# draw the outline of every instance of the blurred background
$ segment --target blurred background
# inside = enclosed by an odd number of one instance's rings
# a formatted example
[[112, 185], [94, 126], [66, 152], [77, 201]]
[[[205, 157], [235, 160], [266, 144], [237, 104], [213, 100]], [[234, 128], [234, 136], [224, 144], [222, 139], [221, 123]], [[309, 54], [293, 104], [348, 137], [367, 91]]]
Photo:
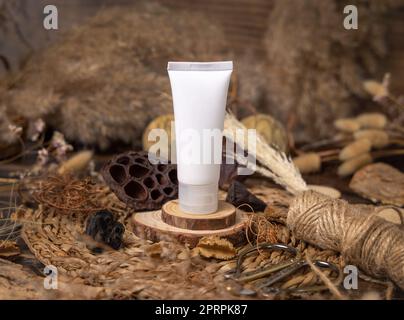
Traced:
[[[234, 60], [235, 68], [229, 98], [229, 107], [240, 119], [259, 113], [267, 114], [279, 121], [298, 144], [335, 135], [332, 124], [337, 118], [353, 116], [366, 111], [382, 111], [393, 119], [398, 117], [397, 111], [389, 107], [382, 108], [363, 87], [363, 80], [374, 79], [381, 83], [385, 74], [390, 73], [389, 90], [399, 98], [404, 91], [404, 83], [400, 80], [404, 70], [404, 1], [351, 0], [209, 0], [197, 1], [175, 0], [144, 1], [128, 0], [56, 0], [52, 2], [58, 9], [58, 30], [45, 30], [43, 9], [49, 1], [0, 0], [0, 114], [0, 143], [7, 145], [13, 141], [7, 131], [10, 124], [21, 124], [28, 131], [39, 118], [51, 129], [61, 131], [69, 141], [75, 144], [106, 150], [116, 144], [137, 148], [141, 146], [141, 138], [147, 124], [158, 116], [171, 113], [171, 97], [166, 68], [167, 60]], [[357, 5], [359, 15], [359, 30], [345, 30], [343, 8], [348, 4]]]

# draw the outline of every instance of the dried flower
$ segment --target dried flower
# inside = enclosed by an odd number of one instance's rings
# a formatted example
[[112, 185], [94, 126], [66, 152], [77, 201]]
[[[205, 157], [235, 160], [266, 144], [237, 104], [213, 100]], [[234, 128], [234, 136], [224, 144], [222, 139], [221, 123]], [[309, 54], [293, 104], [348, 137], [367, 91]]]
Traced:
[[334, 126], [339, 130], [346, 132], [354, 132], [360, 129], [360, 123], [356, 120], [358, 119], [350, 118], [341, 118], [343, 119], [338, 119], [334, 121]]
[[38, 118], [38, 119], [34, 121], [33, 127], [33, 131], [31, 136], [30, 139], [32, 141], [37, 141], [40, 136], [44, 130], [45, 128], [45, 122], [40, 118]]
[[368, 80], [363, 82], [363, 86], [365, 91], [372, 95], [374, 100], [377, 101], [384, 98], [389, 96], [390, 73], [386, 73], [381, 84], [380, 82], [373, 80]]
[[299, 170], [301, 173], [305, 173], [306, 174], [320, 171], [321, 167], [321, 157], [317, 153], [311, 152], [313, 153], [308, 153], [300, 155], [294, 158], [293, 161], [295, 165]]
[[366, 128], [383, 129], [386, 125], [388, 121], [386, 116], [384, 114], [380, 113], [372, 112], [374, 113], [363, 113], [359, 115], [356, 119], [358, 123], [359, 123], [361, 128]]
[[14, 125], [15, 124], [10, 124], [9, 123], [8, 128], [12, 134], [16, 136], [20, 136], [21, 135], [23, 130], [22, 127]]
[[46, 148], [42, 148], [42, 149], [38, 151], [37, 161], [36, 164], [42, 167], [46, 165], [49, 160], [49, 154], [47, 149]]
[[73, 147], [69, 144], [66, 141], [63, 134], [57, 131], [55, 131], [51, 140], [49, 149], [52, 153], [52, 154], [58, 162], [62, 162], [66, 160], [66, 156], [68, 152], [73, 150]]

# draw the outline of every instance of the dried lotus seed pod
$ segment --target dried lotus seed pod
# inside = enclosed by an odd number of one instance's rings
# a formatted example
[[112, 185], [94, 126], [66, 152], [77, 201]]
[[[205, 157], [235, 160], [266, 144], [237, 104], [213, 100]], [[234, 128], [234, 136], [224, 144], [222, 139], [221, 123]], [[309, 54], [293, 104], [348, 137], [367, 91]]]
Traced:
[[263, 114], [256, 114], [245, 118], [241, 121], [244, 126], [249, 129], [256, 129], [259, 134], [263, 137], [268, 144], [273, 144], [277, 146], [280, 150], [286, 152], [288, 149], [288, 138], [287, 133], [284, 127], [280, 122], [269, 115]]
[[174, 114], [167, 114], [165, 115], [161, 115], [154, 119], [148, 124], [143, 133], [142, 140], [143, 150], [153, 152], [150, 148], [156, 143], [156, 139], [152, 136], [149, 137], [149, 135], [153, 129], [160, 129], [164, 130], [167, 134], [167, 149], [160, 149], [160, 156], [168, 160], [171, 160], [171, 148], [174, 148], [173, 152], [175, 152], [175, 139]]
[[318, 172], [321, 168], [321, 160], [320, 156], [316, 153], [305, 153], [307, 154], [299, 155], [300, 156], [294, 158], [293, 161], [295, 165], [299, 170], [302, 173], [309, 173]]
[[371, 148], [371, 142], [367, 139], [360, 139], [352, 142], [346, 146], [341, 150], [339, 154], [339, 158], [341, 161], [345, 161], [349, 159], [353, 158], [361, 154], [369, 152]]
[[359, 169], [368, 164], [372, 162], [373, 160], [370, 154], [366, 153], [350, 159], [342, 163], [338, 168], [337, 172], [339, 176], [343, 177], [351, 175]]
[[354, 133], [354, 137], [356, 140], [363, 139], [368, 139], [371, 143], [372, 147], [377, 148], [382, 148], [388, 145], [389, 143], [389, 138], [388, 133], [382, 130], [372, 129], [366, 129], [364, 130], [360, 130]]
[[359, 124], [360, 124], [361, 128], [382, 129], [386, 126], [387, 122], [387, 118], [384, 114], [380, 113], [361, 113], [356, 119]]
[[149, 161], [148, 152], [143, 151], [137, 152], [131, 151], [117, 155], [105, 164], [102, 170], [102, 174], [106, 183], [117, 196], [121, 200], [136, 210], [153, 210], [160, 209], [163, 204], [168, 201], [177, 198], [178, 192], [177, 167], [173, 164], [153, 164]]
[[334, 125], [338, 130], [351, 133], [356, 131], [360, 129], [360, 125], [358, 121], [356, 119], [352, 118], [342, 118], [344, 119], [339, 119], [335, 120]]

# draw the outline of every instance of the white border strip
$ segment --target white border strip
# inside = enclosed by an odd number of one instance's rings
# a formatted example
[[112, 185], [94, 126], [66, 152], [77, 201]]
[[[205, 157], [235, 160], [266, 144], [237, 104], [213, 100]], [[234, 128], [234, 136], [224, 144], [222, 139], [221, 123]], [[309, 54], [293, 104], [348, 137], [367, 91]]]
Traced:
[[172, 71], [224, 71], [233, 70], [233, 62], [231, 61], [221, 61], [217, 62], [168, 62], [167, 70]]

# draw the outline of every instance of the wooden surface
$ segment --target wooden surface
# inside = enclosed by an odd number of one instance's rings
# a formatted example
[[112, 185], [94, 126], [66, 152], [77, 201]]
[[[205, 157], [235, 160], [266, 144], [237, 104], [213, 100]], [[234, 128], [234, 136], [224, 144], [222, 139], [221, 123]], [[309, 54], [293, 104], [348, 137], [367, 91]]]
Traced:
[[133, 217], [133, 229], [135, 234], [140, 237], [155, 242], [163, 240], [173, 241], [177, 241], [188, 244], [191, 247], [195, 247], [201, 238], [205, 236], [216, 235], [227, 239], [235, 245], [241, 245], [245, 240], [246, 215], [241, 211], [237, 210], [235, 224], [228, 228], [216, 230], [192, 230], [175, 227], [163, 222], [161, 215], [161, 210], [156, 211], [136, 213]]
[[163, 222], [172, 226], [185, 229], [194, 230], [216, 230], [228, 228], [235, 224], [236, 218], [236, 210], [234, 206], [224, 201], [219, 201], [218, 210], [217, 212], [210, 214], [188, 214], [181, 211], [178, 200], [172, 200], [163, 205], [161, 214]]

